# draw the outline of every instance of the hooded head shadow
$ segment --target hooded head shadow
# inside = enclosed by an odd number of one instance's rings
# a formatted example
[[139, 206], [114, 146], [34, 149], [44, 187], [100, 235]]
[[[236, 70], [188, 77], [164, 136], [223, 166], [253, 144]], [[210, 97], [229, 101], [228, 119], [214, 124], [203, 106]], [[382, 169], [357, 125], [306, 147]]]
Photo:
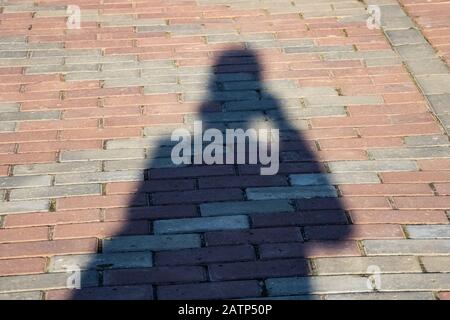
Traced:
[[[185, 101], [200, 102], [198, 112], [185, 115], [185, 124], [150, 128], [148, 137], [144, 138], [150, 151], [145, 164], [146, 173], [127, 209], [123, 228], [111, 239], [103, 240], [102, 252], [82, 266], [81, 290], [75, 290], [72, 299], [205, 299], [270, 297], [305, 298], [314, 291], [310, 284], [311, 262], [305, 259], [333, 255], [333, 250], [339, 248], [346, 236], [348, 222], [335, 188], [329, 180], [323, 163], [316, 158], [314, 140], [303, 137], [302, 128], [307, 129], [304, 110], [295, 92], [299, 89], [293, 81], [281, 80], [263, 81], [263, 70], [257, 54], [251, 50], [231, 50], [219, 53], [206, 86], [204, 75], [182, 76], [181, 87]], [[171, 132], [180, 126], [189, 130], [192, 144], [194, 124], [201, 121], [203, 134], [208, 129], [216, 129], [223, 134], [224, 153], [236, 151], [226, 146], [225, 129], [279, 130], [279, 167], [275, 174], [261, 176], [262, 163], [227, 163], [224, 154], [223, 163], [214, 164], [196, 163], [194, 147], [187, 153], [192, 162], [175, 165], [170, 156], [176, 141], [171, 140]], [[294, 99], [280, 100], [270, 93], [273, 88], [282, 92], [290, 92]], [[202, 141], [201, 153], [213, 141]], [[296, 277], [296, 287], [289, 286], [291, 277]], [[99, 274], [102, 287], [96, 288]], [[249, 156], [249, 148], [244, 155]]]

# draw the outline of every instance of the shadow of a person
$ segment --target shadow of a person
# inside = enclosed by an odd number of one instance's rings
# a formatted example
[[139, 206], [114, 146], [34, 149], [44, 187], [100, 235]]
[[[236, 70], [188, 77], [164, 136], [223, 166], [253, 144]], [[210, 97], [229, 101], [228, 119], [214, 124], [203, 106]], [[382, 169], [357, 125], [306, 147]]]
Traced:
[[[311, 266], [306, 258], [320, 256], [323, 248], [330, 253], [345, 237], [345, 228], [318, 230], [316, 226], [343, 225], [348, 223], [336, 190], [329, 180], [323, 165], [315, 156], [313, 142], [304, 139], [300, 130], [304, 124], [300, 103], [288, 109], [268, 92], [262, 79], [262, 67], [255, 51], [238, 49], [221, 53], [214, 64], [206, 98], [195, 115], [186, 115], [184, 125], [192, 137], [184, 154], [187, 163], [176, 166], [170, 156], [177, 141], [172, 141], [170, 135], [172, 127], [158, 128], [160, 136], [147, 164], [146, 181], [142, 182], [129, 206], [128, 222], [121, 232], [103, 243], [103, 252], [82, 269], [96, 270], [102, 274], [102, 288], [89, 288], [88, 270], [80, 281], [83, 288], [75, 291], [74, 299], [205, 299], [250, 298], [281, 296], [291, 297], [311, 294], [309, 278], [312, 274]], [[261, 164], [261, 143], [257, 149], [249, 149], [256, 136], [245, 139], [243, 154], [236, 141], [227, 141], [226, 129], [254, 130], [258, 133], [265, 129], [272, 133], [266, 141], [271, 147], [264, 156], [272, 162]], [[217, 129], [223, 136], [222, 142], [215, 134], [199, 148], [190, 147], [199, 136], [191, 135], [194, 125], [199, 125], [203, 135], [211, 128]], [[293, 292], [273, 286], [271, 278], [299, 277], [301, 283]], [[215, 153], [208, 149], [217, 163], [208, 164], [200, 157], [211, 140], [216, 146]], [[149, 222], [151, 226], [148, 236], [137, 235], [136, 224]], [[288, 81], [272, 82], [281, 89], [294, 91], [299, 89]], [[203, 79], [191, 78], [185, 88], [198, 88]], [[203, 96], [202, 91], [186, 94], [185, 99], [195, 100]], [[262, 174], [261, 168], [273, 167], [271, 174]], [[259, 157], [257, 163], [248, 163], [252, 154]], [[279, 151], [276, 147], [276, 129], [279, 130]], [[226, 144], [224, 154], [220, 154], [221, 146]], [[143, 196], [147, 197], [148, 205], [143, 204]]]

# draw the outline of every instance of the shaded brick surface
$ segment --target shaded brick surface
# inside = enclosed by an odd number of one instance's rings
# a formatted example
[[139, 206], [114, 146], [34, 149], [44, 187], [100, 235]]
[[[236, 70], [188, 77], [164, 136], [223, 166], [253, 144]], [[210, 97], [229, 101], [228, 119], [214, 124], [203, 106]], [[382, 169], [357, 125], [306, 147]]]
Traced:
[[[0, 48], [0, 299], [222, 299], [247, 298], [306, 299], [449, 299], [450, 213], [450, 93], [448, 88], [450, 49], [450, 7], [446, 1], [408, 0], [280, 1], [222, 0], [127, 1], [79, 3], [82, 19], [79, 30], [66, 27], [68, 1], [47, 2], [1, 1]], [[280, 129], [280, 164], [276, 175], [261, 175], [260, 163], [175, 165], [171, 160], [173, 129], [185, 128], [193, 134], [195, 120], [203, 120], [203, 129], [270, 128]], [[67, 270], [75, 266], [82, 270], [82, 290], [71, 290], [66, 286]], [[381, 29], [367, 27], [367, 4], [381, 7]], [[366, 282], [376, 269], [381, 275], [381, 287], [374, 291]]]

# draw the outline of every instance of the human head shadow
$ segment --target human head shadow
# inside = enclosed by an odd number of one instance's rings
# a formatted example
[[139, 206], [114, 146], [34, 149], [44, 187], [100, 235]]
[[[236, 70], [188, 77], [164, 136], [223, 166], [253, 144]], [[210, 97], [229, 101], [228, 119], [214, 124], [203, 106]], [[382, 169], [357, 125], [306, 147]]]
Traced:
[[[314, 141], [303, 136], [302, 129], [306, 129], [300, 97], [289, 100], [280, 100], [270, 93], [272, 85], [285, 92], [298, 90], [292, 81], [263, 81], [263, 68], [255, 51], [238, 49], [221, 52], [215, 61], [207, 88], [207, 94], [196, 113], [186, 115], [183, 126], [190, 127], [195, 120], [203, 122], [203, 129], [216, 128], [222, 131], [232, 128], [250, 129], [261, 124], [280, 130], [279, 170], [276, 175], [260, 175], [261, 164], [197, 164], [174, 166], [170, 158], [170, 152], [175, 142], [171, 140], [170, 131], [178, 126], [158, 126], [154, 131], [156, 144], [149, 145], [153, 151], [145, 164], [146, 174], [122, 218], [123, 228], [110, 240], [103, 243], [103, 252], [82, 267], [82, 289], [75, 290], [72, 299], [190, 299], [253, 298], [284, 295], [288, 298], [311, 298], [307, 295], [314, 292], [310, 286], [311, 264], [304, 259], [324, 255], [341, 246], [348, 233], [348, 223], [343, 207], [332, 184], [325, 174], [326, 169], [315, 153]], [[177, 231], [161, 228], [160, 221], [178, 219], [195, 219], [205, 215], [210, 218], [243, 216], [248, 217], [248, 226], [233, 227], [232, 222], [224, 223], [223, 229], [213, 227], [209, 230], [189, 230], [184, 225]], [[199, 243], [192, 245], [179, 243], [172, 248], [140, 235], [174, 236], [170, 233], [199, 234]], [[266, 278], [301, 277], [301, 286], [291, 291], [277, 293], [268, 280], [263, 287], [259, 286]], [[252, 201], [262, 203], [259, 209], [239, 209], [229, 203]], [[202, 81], [193, 77], [186, 87], [202, 87]], [[98, 274], [101, 274], [102, 288], [95, 288]], [[194, 93], [185, 95], [194, 100], [203, 93]], [[211, 203], [221, 203], [216, 214]], [[196, 283], [209, 283], [201, 287], [189, 287]], [[258, 193], [264, 187], [266, 192]]]

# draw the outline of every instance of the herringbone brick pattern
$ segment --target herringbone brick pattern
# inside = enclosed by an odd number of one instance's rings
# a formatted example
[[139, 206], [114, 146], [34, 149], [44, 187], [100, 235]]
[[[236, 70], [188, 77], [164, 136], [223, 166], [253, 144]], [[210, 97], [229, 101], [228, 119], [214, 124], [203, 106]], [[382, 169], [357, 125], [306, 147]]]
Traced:
[[[411, 49], [422, 35], [402, 28], [406, 16], [396, 1], [280, 0], [131, 0], [5, 0], [1, 2], [0, 21], [0, 299], [193, 299], [247, 298], [324, 299], [448, 299], [450, 288], [450, 148], [447, 134], [450, 100], [440, 79], [427, 77], [414, 55], [435, 63], [438, 56], [426, 47]], [[278, 175], [261, 176], [256, 165], [209, 165], [175, 166], [170, 160], [172, 130], [183, 127], [191, 130], [195, 119], [220, 130], [269, 124], [281, 130], [281, 161]], [[385, 29], [368, 29], [366, 5], [376, 3], [390, 10], [382, 10]], [[81, 29], [68, 29], [68, 4], [81, 7]], [[81, 291], [66, 288], [72, 266], [81, 269]], [[426, 36], [441, 32], [439, 28], [424, 31]], [[448, 68], [437, 73], [448, 78]]]

